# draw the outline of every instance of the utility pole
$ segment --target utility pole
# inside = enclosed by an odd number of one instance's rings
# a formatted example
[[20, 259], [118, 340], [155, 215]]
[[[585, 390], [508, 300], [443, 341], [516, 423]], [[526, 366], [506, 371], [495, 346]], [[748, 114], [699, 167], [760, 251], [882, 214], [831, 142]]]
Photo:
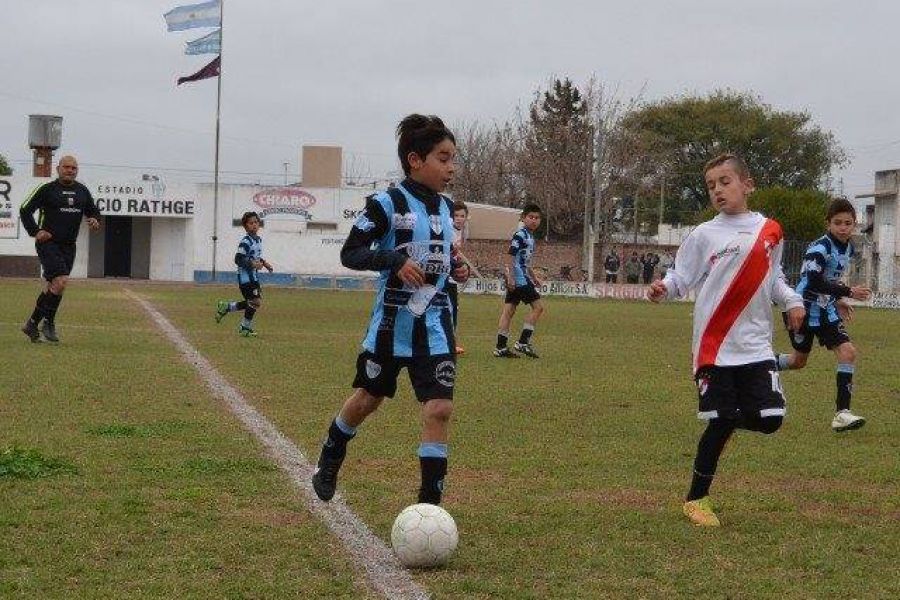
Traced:
[[288, 172], [289, 162], [285, 161], [284, 163], [283, 161], [284, 175], [284, 185], [287, 186], [288, 184]]
[[661, 244], [661, 228], [663, 223], [665, 198], [666, 178], [665, 170], [663, 169], [661, 173], [659, 204], [658, 229], [657, 230], [657, 244]]
[[589, 140], [586, 158], [585, 170], [584, 195], [583, 234], [582, 261], [582, 269], [590, 274], [591, 280], [593, 276], [593, 255], [594, 245], [593, 241], [591, 217], [593, 184], [592, 186], [592, 173], [594, 166], [594, 130], [593, 125], [589, 125]]

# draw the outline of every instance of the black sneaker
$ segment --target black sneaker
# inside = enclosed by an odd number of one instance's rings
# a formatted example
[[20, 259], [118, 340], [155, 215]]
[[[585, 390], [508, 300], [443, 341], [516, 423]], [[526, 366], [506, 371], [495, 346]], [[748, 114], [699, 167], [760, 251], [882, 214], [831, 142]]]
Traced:
[[336, 459], [329, 459], [324, 457], [320, 457], [312, 479], [312, 485], [317, 496], [323, 501], [330, 501], [335, 494], [337, 481], [337, 475], [343, 461]]
[[495, 348], [493, 351], [493, 356], [501, 358], [519, 358], [519, 356], [507, 347], [503, 348]]
[[40, 334], [36, 323], [35, 323], [30, 319], [28, 319], [20, 330], [26, 335], [27, 335], [32, 343], [36, 343], [40, 342]]
[[49, 342], [59, 343], [59, 339], [56, 333], [55, 327], [54, 323], [48, 321], [44, 321], [40, 327], [40, 331], [44, 338]]
[[517, 342], [514, 345], [515, 350], [531, 358], [536, 359], [540, 357], [535, 350], [530, 344]]

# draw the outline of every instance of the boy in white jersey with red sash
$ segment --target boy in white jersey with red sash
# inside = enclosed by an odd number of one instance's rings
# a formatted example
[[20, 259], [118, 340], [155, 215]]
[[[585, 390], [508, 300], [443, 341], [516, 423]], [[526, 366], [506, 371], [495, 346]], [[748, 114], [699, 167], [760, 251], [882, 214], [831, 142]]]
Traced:
[[780, 429], [785, 412], [785, 403], [772, 351], [773, 302], [786, 312], [790, 330], [799, 330], [805, 315], [802, 298], [785, 282], [781, 268], [782, 230], [778, 223], [748, 209], [747, 200], [754, 186], [745, 163], [735, 155], [723, 154], [707, 163], [704, 173], [710, 200], [719, 215], [695, 228], [677, 251], [674, 268], [668, 270], [664, 279], [651, 283], [647, 297], [655, 303], [667, 298], [683, 298], [696, 289], [693, 335], [693, 367], [699, 394], [699, 418], [709, 424], [699, 440], [692, 483], [682, 511], [693, 524], [704, 526], [717, 526], [721, 523], [713, 510], [708, 494], [722, 450], [736, 428], [770, 434]]

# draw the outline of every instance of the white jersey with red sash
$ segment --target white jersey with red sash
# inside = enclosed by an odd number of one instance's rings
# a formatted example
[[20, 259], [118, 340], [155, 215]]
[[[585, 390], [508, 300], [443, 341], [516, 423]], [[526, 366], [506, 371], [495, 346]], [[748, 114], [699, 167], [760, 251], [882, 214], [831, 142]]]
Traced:
[[668, 270], [664, 279], [670, 298], [687, 296], [692, 289], [697, 290], [694, 312], [693, 347], [694, 372], [705, 366], [732, 366], [749, 364], [772, 359], [773, 303], [784, 311], [803, 306], [802, 298], [784, 280], [781, 264], [783, 235], [780, 224], [758, 213], [750, 212], [736, 215], [721, 214], [695, 228], [677, 251], [674, 268]]

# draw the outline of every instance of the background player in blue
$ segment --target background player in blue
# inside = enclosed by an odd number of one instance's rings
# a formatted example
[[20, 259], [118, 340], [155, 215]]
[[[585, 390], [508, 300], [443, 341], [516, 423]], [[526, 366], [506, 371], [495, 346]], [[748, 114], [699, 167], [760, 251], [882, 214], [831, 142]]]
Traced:
[[452, 202], [440, 193], [452, 180], [456, 150], [454, 136], [438, 117], [413, 114], [403, 119], [397, 128], [398, 153], [406, 178], [399, 186], [369, 197], [363, 214], [358, 218], [341, 251], [342, 264], [351, 269], [380, 271], [376, 298], [361, 352], [357, 359], [353, 391], [331, 423], [312, 480], [317, 496], [327, 502], [335, 494], [337, 475], [346, 454], [346, 446], [366, 417], [377, 409], [385, 397], [394, 397], [400, 370], [406, 368], [421, 408], [422, 432], [418, 453], [421, 476], [418, 502], [440, 504], [448, 460], [448, 434], [456, 372], [455, 344], [450, 305], [445, 289], [450, 274], [459, 282], [466, 282], [469, 269], [453, 257]]
[[533, 358], [539, 357], [530, 341], [536, 324], [544, 311], [543, 303], [537, 288], [543, 285], [532, 270], [531, 262], [535, 246], [534, 232], [541, 224], [541, 210], [535, 203], [524, 206], [521, 219], [522, 224], [513, 236], [508, 250], [506, 279], [507, 291], [498, 324], [497, 344], [493, 352], [494, 356], [505, 358], [515, 358], [519, 356], [507, 347], [511, 321], [520, 302], [531, 305], [531, 312], [525, 319], [519, 340], [514, 346], [515, 350]]
[[262, 305], [261, 289], [257, 273], [258, 269], [265, 268], [271, 273], [274, 269], [262, 256], [262, 239], [257, 234], [261, 224], [259, 216], [256, 212], [250, 211], [243, 214], [241, 221], [246, 233], [240, 241], [234, 259], [237, 266], [238, 284], [244, 300], [240, 301], [232, 301], [218, 300], [215, 318], [217, 323], [221, 322], [225, 315], [234, 311], [244, 311], [244, 317], [239, 326], [239, 334], [245, 337], [255, 337], [257, 334], [252, 325], [252, 321], [256, 312]]
[[865, 419], [852, 413], [850, 409], [853, 376], [857, 353], [842, 322], [852, 316], [852, 307], [839, 301], [847, 296], [857, 300], [867, 300], [872, 292], [866, 287], [849, 287], [840, 282], [854, 253], [851, 237], [856, 225], [856, 212], [852, 204], [844, 198], [837, 198], [831, 202], [827, 212], [827, 233], [807, 247], [800, 282], [795, 290], [803, 296], [807, 316], [800, 330], [789, 333], [794, 352], [778, 355], [778, 367], [782, 370], [804, 368], [812, 350], [814, 337], [818, 338], [819, 344], [834, 352], [837, 360], [836, 387], [836, 413], [832, 422], [832, 430], [839, 432], [856, 429], [864, 425]]

